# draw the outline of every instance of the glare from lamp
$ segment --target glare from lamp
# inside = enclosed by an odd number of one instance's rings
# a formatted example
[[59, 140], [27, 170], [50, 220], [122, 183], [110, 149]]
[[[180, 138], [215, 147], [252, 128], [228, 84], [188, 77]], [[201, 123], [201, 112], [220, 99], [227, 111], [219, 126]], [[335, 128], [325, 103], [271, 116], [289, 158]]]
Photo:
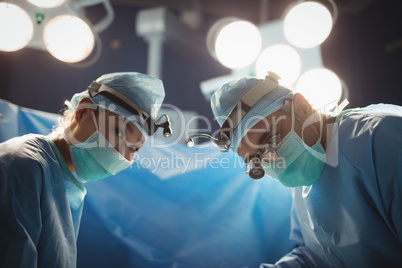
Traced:
[[0, 50], [9, 52], [14, 51], [21, 49], [27, 45], [31, 41], [33, 34], [33, 25], [31, 20], [26, 12], [18, 6], [11, 4], [6, 3], [2, 2], [4, 3], [0, 3]]
[[324, 68], [315, 68], [317, 69], [312, 69], [304, 73], [299, 79], [296, 85], [295, 93], [301, 93], [309, 102], [315, 109], [319, 109], [323, 112], [333, 109], [337, 105], [341, 98], [342, 94], [342, 84], [340, 80], [336, 74], [328, 69]]
[[65, 3], [67, 1], [65, 0], [27, 0], [27, 1], [36, 6], [44, 8], [52, 8], [57, 7]]
[[94, 46], [94, 36], [89, 26], [82, 20], [77, 17], [68, 15], [61, 15], [49, 21], [44, 30], [44, 43], [49, 52], [56, 58], [62, 61], [71, 63], [80, 61], [89, 56]]
[[327, 39], [332, 29], [333, 19], [328, 9], [322, 4], [315, 2], [308, 1], [296, 5], [288, 12], [284, 20], [284, 34], [288, 41], [293, 45], [300, 48], [310, 48], [319, 45]]
[[281, 77], [280, 82], [281, 85], [289, 87], [296, 81], [300, 74], [302, 66], [301, 59], [299, 55], [295, 49], [288, 45], [282, 44], [278, 44], [267, 47], [259, 56], [256, 63], [256, 75], [260, 78], [264, 78], [267, 73], [267, 71], [271, 71], [277, 74]]
[[261, 49], [262, 40], [261, 35], [257, 27], [252, 23], [245, 21], [235, 21], [222, 28], [216, 38], [215, 49], [216, 56], [220, 63], [231, 69], [237, 69], [245, 67], [255, 61]]

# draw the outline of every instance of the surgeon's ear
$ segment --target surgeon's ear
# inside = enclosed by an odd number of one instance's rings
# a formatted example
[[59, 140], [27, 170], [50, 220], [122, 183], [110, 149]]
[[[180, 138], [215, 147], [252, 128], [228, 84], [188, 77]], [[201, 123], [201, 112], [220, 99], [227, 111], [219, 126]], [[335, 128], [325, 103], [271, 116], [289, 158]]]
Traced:
[[311, 105], [305, 98], [302, 94], [298, 93], [296, 93], [293, 98], [293, 106], [294, 104], [295, 113], [296, 113], [303, 118], [307, 118], [308, 117], [315, 112]]
[[94, 105], [88, 98], [83, 98], [79, 103], [76, 108], [75, 116], [75, 120], [78, 122], [80, 122], [85, 115], [91, 111], [88, 109], [92, 109], [94, 108], [90, 108]]

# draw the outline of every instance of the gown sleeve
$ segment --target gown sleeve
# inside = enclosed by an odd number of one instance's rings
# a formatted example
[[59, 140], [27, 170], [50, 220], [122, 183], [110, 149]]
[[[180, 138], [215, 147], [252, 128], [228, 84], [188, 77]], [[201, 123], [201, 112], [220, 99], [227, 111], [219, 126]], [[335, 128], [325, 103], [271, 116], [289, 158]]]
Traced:
[[42, 227], [41, 218], [40, 198], [42, 189], [42, 184], [43, 170], [39, 162], [30, 158], [20, 158], [14, 159], [8, 155], [4, 155], [0, 154], [0, 267], [36, 267], [37, 263], [37, 246], [40, 236]]
[[372, 150], [375, 173], [380, 194], [386, 215], [386, 222], [397, 238], [402, 244], [402, 117], [396, 116], [388, 116], [381, 121], [373, 134], [372, 143]]
[[292, 205], [291, 220], [291, 232], [290, 239], [296, 243], [296, 246], [287, 254], [274, 264], [261, 264], [259, 268], [300, 268], [315, 267], [311, 254], [308, 248], [304, 246], [303, 238], [301, 233], [299, 224], [294, 205]]

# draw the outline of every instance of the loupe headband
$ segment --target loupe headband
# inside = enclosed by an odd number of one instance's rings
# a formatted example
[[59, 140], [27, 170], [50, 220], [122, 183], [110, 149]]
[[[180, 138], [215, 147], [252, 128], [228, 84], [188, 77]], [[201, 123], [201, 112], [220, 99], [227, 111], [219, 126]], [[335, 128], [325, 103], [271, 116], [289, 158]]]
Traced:
[[223, 123], [219, 131], [218, 137], [217, 139], [205, 134], [198, 134], [191, 136], [188, 140], [188, 144], [194, 143], [192, 138], [200, 137], [204, 137], [208, 138], [212, 141], [219, 146], [221, 151], [226, 152], [228, 151], [233, 139], [233, 134], [234, 132], [240, 124], [242, 120], [251, 109], [262, 97], [278, 87], [278, 81], [280, 78], [278, 75], [272, 72], [268, 72], [263, 82], [259, 83], [248, 91], [238, 102], [230, 112]]
[[[146, 132], [151, 136], [156, 132], [159, 127], [163, 127], [165, 129], [164, 133], [164, 137], [171, 136], [171, 133], [170, 122], [169, 118], [166, 114], [166, 122], [160, 124], [156, 121], [143, 109], [138, 105], [122, 94], [118, 91], [104, 84], [98, 83], [100, 82], [93, 81], [87, 88], [89, 94], [91, 98], [93, 98], [98, 95], [103, 95], [114, 103], [120, 106], [128, 111], [135, 116], [137, 120]], [[165, 132], [169, 132], [167, 135]], [[165, 131], [168, 129], [169, 131]]]

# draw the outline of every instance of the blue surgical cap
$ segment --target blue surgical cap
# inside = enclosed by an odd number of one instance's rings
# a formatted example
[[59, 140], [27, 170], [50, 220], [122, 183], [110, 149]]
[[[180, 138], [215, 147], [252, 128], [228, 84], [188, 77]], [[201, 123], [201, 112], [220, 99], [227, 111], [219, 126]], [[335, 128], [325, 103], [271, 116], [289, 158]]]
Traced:
[[[283, 100], [289, 98], [293, 98], [293, 94], [291, 90], [281, 86], [278, 87], [262, 97], [251, 109], [245, 116], [234, 132], [232, 137], [232, 142], [229, 148], [235, 152], [237, 151], [240, 141], [251, 128], [262, 119], [278, 110], [282, 107]], [[211, 102], [211, 107], [216, 120], [221, 127], [226, 118], [234, 107], [249, 90], [265, 80], [252, 77], [246, 77], [238, 80], [234, 80], [225, 84], [212, 95]]]
[[[152, 118], [156, 118], [157, 115], [165, 96], [165, 93], [162, 81], [155, 77], [137, 72], [119, 72], [106, 74], [96, 79], [96, 82], [106, 85], [120, 92], [147, 112]], [[75, 94], [70, 101], [74, 109], [82, 99], [87, 98], [91, 99], [92, 102], [109, 111], [129, 119], [132, 123], [138, 127], [144, 137], [148, 137], [147, 132], [142, 127], [140, 123], [134, 118], [130, 112], [101, 94], [96, 95], [94, 98], [91, 98], [87, 90], [83, 91], [83, 92]]]

